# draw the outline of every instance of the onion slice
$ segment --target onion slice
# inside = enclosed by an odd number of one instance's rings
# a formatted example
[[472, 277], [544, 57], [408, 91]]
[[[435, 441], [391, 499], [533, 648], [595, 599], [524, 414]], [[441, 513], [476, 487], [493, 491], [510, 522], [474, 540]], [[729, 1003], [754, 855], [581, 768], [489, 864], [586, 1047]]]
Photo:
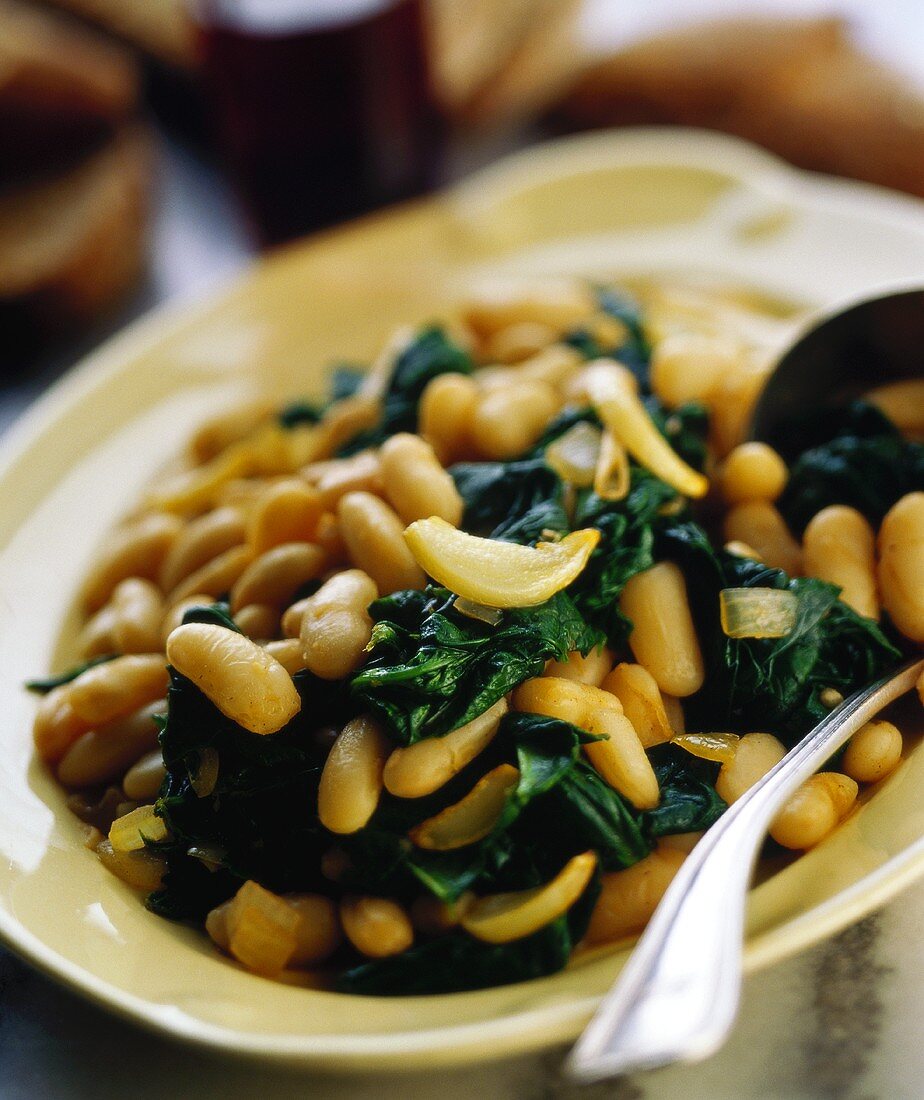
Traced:
[[726, 637], [741, 639], [779, 638], [788, 635], [795, 627], [799, 602], [797, 595], [791, 591], [760, 587], [724, 589], [719, 593], [721, 624]]
[[618, 501], [624, 499], [629, 492], [631, 480], [628, 452], [611, 431], [607, 430], [602, 436], [601, 445], [593, 479], [593, 488], [596, 495], [602, 499], [609, 501]]
[[137, 851], [143, 849], [148, 841], [156, 843], [165, 840], [168, 835], [168, 830], [163, 820], [155, 814], [154, 805], [146, 805], [137, 808], [113, 821], [108, 836], [113, 849], [120, 852]]
[[602, 361], [586, 372], [587, 390], [595, 409], [606, 427], [638, 463], [686, 496], [696, 498], [704, 496], [708, 489], [708, 480], [685, 462], [673, 449], [657, 428], [639, 397], [618, 371], [618, 364], [609, 364]]
[[453, 603], [454, 608], [465, 616], [492, 626], [498, 625], [502, 619], [502, 613], [500, 609], [476, 603], [459, 596]]
[[209, 797], [214, 791], [217, 783], [219, 772], [219, 756], [217, 750], [212, 747], [206, 747], [201, 750], [200, 755], [198, 769], [195, 775], [190, 777], [190, 785], [198, 798]]
[[231, 902], [227, 910], [227, 925], [230, 953], [250, 970], [273, 977], [283, 970], [298, 946], [297, 931], [301, 916], [284, 899], [265, 889], [252, 880], [247, 880]]
[[410, 830], [409, 837], [418, 847], [436, 851], [448, 851], [463, 847], [481, 840], [491, 832], [503, 812], [509, 794], [519, 782], [519, 771], [510, 764], [502, 764], [485, 774], [465, 797]]
[[702, 759], [723, 763], [727, 763], [733, 760], [736, 754], [740, 739], [739, 735], [728, 733], [684, 733], [674, 737], [673, 742], [692, 755]]
[[596, 867], [597, 857], [592, 850], [571, 859], [554, 879], [542, 886], [529, 890], [486, 896], [475, 902], [460, 920], [462, 927], [477, 939], [494, 944], [508, 943], [529, 936], [562, 915], [580, 898]]
[[575, 531], [556, 543], [541, 543], [532, 547], [471, 535], [456, 528], [437, 516], [413, 522], [404, 532], [405, 539], [416, 561], [433, 579], [465, 599], [494, 608], [528, 607], [543, 603], [572, 582], [582, 571], [600, 539], [600, 532], [593, 528]]
[[593, 484], [601, 450], [602, 433], [599, 428], [585, 421], [581, 421], [547, 446], [545, 453], [545, 462], [566, 482], [578, 488], [587, 488]]

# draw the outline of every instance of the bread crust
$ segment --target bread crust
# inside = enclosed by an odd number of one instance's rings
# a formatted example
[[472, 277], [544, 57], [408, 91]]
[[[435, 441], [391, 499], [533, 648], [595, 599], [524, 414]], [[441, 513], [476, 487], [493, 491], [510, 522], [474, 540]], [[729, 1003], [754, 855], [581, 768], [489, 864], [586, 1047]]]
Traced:
[[39, 168], [61, 163], [99, 142], [134, 112], [139, 96], [139, 76], [136, 64], [125, 49], [108, 41], [68, 17], [29, 7], [17, 0], [0, 0], [0, 182], [6, 182]]
[[485, 85], [499, 74], [529, 31], [535, 12], [535, 0], [427, 0], [425, 7], [429, 32], [432, 69], [437, 96], [445, 108], [454, 115], [464, 115], [467, 105]]
[[738, 19], [683, 28], [638, 43], [590, 68], [555, 111], [555, 121], [566, 129], [664, 123], [712, 128], [757, 142], [800, 167], [843, 175], [924, 196], [924, 95], [889, 68], [867, 56], [853, 44], [847, 25], [838, 19]]
[[37, 182], [21, 185], [0, 194], [0, 325], [7, 334], [14, 334], [17, 351], [94, 322], [116, 307], [137, 284], [143, 271], [152, 151], [150, 137], [135, 126], [119, 133], [113, 140], [75, 166]]
[[169, 66], [185, 69], [195, 67], [195, 37], [193, 24], [183, 0], [44, 0], [55, 6], [94, 24]]

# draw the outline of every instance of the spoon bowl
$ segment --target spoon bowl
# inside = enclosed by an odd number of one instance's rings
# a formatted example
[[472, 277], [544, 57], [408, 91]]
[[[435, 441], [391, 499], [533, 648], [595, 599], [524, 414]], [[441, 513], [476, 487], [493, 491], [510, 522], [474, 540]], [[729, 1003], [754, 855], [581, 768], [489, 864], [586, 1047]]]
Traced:
[[815, 322], [783, 353], [764, 387], [752, 415], [748, 438], [768, 443], [788, 460], [804, 448], [799, 437], [791, 431], [792, 423], [805, 415], [806, 410], [841, 404], [885, 383], [924, 376], [924, 288], [913, 288], [859, 301]]

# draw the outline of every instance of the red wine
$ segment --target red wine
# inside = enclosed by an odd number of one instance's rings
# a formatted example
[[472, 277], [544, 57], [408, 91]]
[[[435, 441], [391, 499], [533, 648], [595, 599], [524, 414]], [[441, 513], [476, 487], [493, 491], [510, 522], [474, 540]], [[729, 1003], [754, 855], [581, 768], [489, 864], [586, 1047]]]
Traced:
[[261, 240], [276, 243], [390, 202], [420, 193], [434, 184], [441, 153], [441, 125], [429, 81], [422, 0], [199, 0], [203, 63], [219, 136], [229, 165]]

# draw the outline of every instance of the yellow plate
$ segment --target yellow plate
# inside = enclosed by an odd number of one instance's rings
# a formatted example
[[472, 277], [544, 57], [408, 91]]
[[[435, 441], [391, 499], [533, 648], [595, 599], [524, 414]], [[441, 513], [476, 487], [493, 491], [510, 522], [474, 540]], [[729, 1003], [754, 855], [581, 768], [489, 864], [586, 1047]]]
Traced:
[[[86, 850], [59, 788], [32, 759], [29, 731], [34, 704], [20, 683], [47, 668], [71, 635], [60, 623], [102, 532], [132, 503], [144, 481], [175, 452], [198, 419], [260, 386], [289, 395], [319, 388], [325, 366], [334, 358], [367, 358], [395, 323], [436, 315], [471, 279], [487, 272], [570, 272], [631, 277], [695, 272], [817, 307], [924, 275], [924, 205], [873, 189], [797, 174], [745, 144], [701, 132], [658, 130], [596, 135], [550, 145], [514, 157], [440, 198], [392, 212], [281, 252], [218, 297], [195, 309], [159, 313], [112, 341], [50, 392], [9, 435], [0, 449], [0, 708], [0, 932], [12, 947], [41, 968], [99, 1002], [151, 1028], [204, 1045], [320, 1067], [381, 1069], [463, 1062], [532, 1050], [574, 1037], [625, 960], [624, 950], [588, 957], [561, 974], [526, 984], [458, 995], [400, 999], [353, 998], [279, 985], [245, 973], [219, 958], [197, 932], [157, 919]], [[747, 967], [765, 966], [863, 916], [924, 871], [924, 750], [918, 749], [845, 826], [815, 850], [752, 892]]]

